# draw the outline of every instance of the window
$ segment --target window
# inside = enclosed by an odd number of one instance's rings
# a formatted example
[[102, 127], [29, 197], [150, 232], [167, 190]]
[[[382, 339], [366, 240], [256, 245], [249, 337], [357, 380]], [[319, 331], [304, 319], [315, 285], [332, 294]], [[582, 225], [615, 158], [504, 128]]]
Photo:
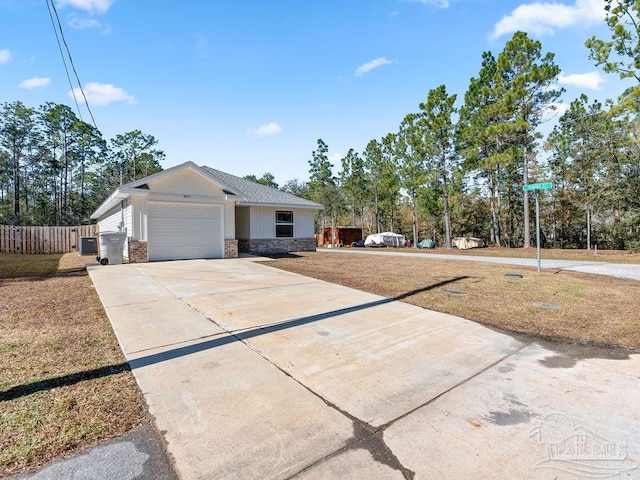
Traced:
[[291, 211], [277, 211], [275, 212], [276, 216], [276, 224], [293, 224], [293, 212]]
[[275, 217], [276, 237], [293, 237], [293, 211], [275, 211]]

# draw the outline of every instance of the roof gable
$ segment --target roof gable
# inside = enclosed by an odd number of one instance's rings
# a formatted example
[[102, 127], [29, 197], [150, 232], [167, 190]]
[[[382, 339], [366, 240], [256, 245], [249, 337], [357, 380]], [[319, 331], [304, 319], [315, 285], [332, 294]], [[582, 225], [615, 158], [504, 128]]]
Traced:
[[238, 201], [238, 205], [246, 205], [283, 206], [303, 208], [321, 209], [324, 207], [320, 204], [273, 188], [205, 166], [202, 169], [220, 181], [226, 183], [241, 193], [242, 198]]
[[146, 183], [148, 189], [148, 184], [160, 179], [177, 174], [186, 170], [189, 170], [204, 178], [206, 180], [215, 184], [224, 190], [229, 194], [240, 195], [242, 192], [237, 191], [231, 186], [216, 178], [210, 175], [200, 167], [191, 161], [188, 161], [157, 173], [137, 180], [124, 185], [119, 188], [119, 190], [142, 187], [143, 189]]
[[205, 166], [201, 167], [190, 161], [175, 166], [154, 174], [123, 185], [116, 189], [91, 215], [91, 219], [98, 219], [114, 206], [118, 201], [127, 198], [131, 195], [144, 195], [149, 193], [149, 184], [173, 175], [189, 170], [218, 186], [225, 194], [235, 196], [238, 205], [286, 206], [292, 208], [299, 208], [322, 209], [322, 205], [282, 191]]

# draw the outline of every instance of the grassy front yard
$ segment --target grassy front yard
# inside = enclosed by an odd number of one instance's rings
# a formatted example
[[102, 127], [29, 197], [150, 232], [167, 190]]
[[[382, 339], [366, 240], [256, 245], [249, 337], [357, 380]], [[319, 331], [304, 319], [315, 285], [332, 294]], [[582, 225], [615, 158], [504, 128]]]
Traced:
[[[92, 284], [83, 267], [84, 259], [75, 254], [35, 256], [0, 254], [0, 477], [42, 464], [63, 454], [70, 454], [120, 435], [150, 421], [143, 398], [127, 365]], [[543, 338], [640, 350], [640, 282], [570, 272], [545, 270], [540, 275], [532, 268], [420, 258], [313, 253], [306, 253], [277, 259], [269, 265], [459, 316], [506, 331], [536, 335]], [[506, 278], [509, 273], [520, 273], [524, 278]]]
[[[268, 263], [270, 266], [404, 301], [421, 307], [455, 315], [506, 331], [533, 335], [548, 339], [633, 349], [640, 349], [640, 282], [572, 272], [544, 270], [539, 275], [534, 268], [428, 258], [402, 257], [387, 255], [358, 255], [346, 253], [304, 253], [284, 257]], [[504, 275], [513, 273], [521, 274], [524, 278], [509, 278]], [[455, 249], [447, 253], [459, 253]]]
[[[596, 262], [627, 263], [634, 264], [640, 263], [640, 253], [618, 250], [554, 249], [541, 249], [541, 259], [549, 259], [570, 260]], [[412, 253], [478, 256], [502, 257], [517, 258], [528, 258], [533, 259], [537, 258], [537, 251], [535, 247], [526, 248], [513, 248], [499, 247], [477, 248], [462, 250], [455, 248], [447, 249], [442, 247], [433, 249], [406, 249]], [[380, 249], [380, 253], [385, 253], [385, 249]]]
[[63, 454], [70, 454], [120, 435], [149, 421], [144, 401], [119, 347], [112, 329], [91, 282], [83, 267], [85, 260], [74, 253], [62, 255], [17, 255], [0, 253], [0, 476], [42, 464]]

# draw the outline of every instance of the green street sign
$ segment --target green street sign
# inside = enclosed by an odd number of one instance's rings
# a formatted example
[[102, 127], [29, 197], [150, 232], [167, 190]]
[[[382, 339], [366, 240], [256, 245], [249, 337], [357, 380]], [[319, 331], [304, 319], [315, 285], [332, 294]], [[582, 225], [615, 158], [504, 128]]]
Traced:
[[540, 183], [524, 185], [523, 188], [524, 191], [550, 189], [552, 188], [552, 182], [548, 182], [544, 183]]

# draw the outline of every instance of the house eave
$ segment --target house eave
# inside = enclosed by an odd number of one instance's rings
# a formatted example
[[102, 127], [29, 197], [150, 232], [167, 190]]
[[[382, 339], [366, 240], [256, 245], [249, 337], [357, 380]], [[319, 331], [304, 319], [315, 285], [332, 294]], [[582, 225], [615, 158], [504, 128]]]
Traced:
[[323, 210], [325, 206], [319, 205], [290, 204], [278, 203], [269, 203], [249, 202], [245, 202], [239, 201], [236, 206], [245, 206], [249, 207], [253, 206], [258, 207], [280, 208], [295, 209]]
[[90, 219], [97, 220], [103, 215], [113, 208], [119, 202], [129, 197], [131, 193], [122, 192], [118, 188], [91, 214]]

